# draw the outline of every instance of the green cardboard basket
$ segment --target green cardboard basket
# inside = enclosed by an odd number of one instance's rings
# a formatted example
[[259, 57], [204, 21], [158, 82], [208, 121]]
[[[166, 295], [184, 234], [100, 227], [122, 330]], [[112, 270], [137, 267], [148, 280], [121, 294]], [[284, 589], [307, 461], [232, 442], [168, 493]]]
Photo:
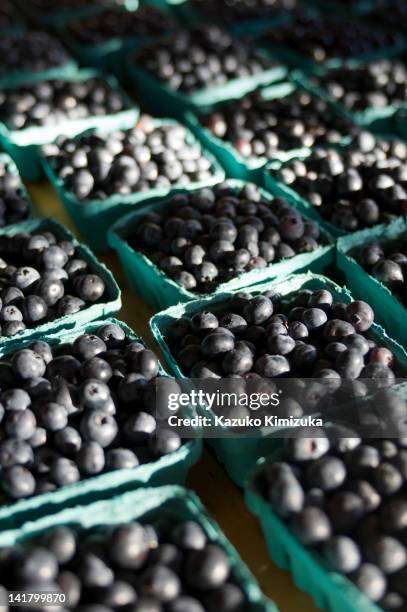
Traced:
[[[271, 43], [261, 37], [258, 38], [259, 48], [270, 54], [275, 58], [286, 64], [292, 69], [300, 69], [307, 73], [312, 73], [321, 69], [328, 69], [340, 67], [349, 60], [368, 61], [384, 57], [392, 57], [402, 53], [405, 51], [407, 44], [406, 38], [400, 33], [395, 38], [395, 42], [390, 46], [372, 51], [368, 51], [357, 56], [350, 57], [346, 58], [332, 57], [322, 62], [318, 62], [309, 57], [291, 49], [288, 44]], [[314, 6], [309, 8], [308, 13], [323, 16], [323, 11], [318, 10], [318, 7]], [[331, 12], [331, 3], [328, 8]]]
[[[14, 175], [19, 175], [18, 169], [14, 161], [11, 156], [6, 153], [0, 153], [0, 163], [6, 164], [7, 173]], [[34, 207], [30, 197], [22, 180], [20, 180], [20, 187], [23, 198], [29, 203], [29, 217], [33, 216], [34, 212]]]
[[50, 231], [54, 233], [62, 240], [71, 240], [82, 258], [88, 263], [90, 268], [104, 280], [106, 287], [106, 296], [103, 302], [90, 305], [75, 314], [62, 316], [51, 322], [43, 323], [33, 328], [29, 328], [10, 337], [4, 336], [0, 337], [0, 351], [19, 343], [27, 341], [32, 342], [37, 339], [42, 339], [44, 334], [54, 333], [62, 329], [74, 331], [91, 321], [112, 315], [121, 309], [121, 299], [120, 290], [113, 276], [106, 266], [97, 260], [87, 246], [80, 244], [68, 230], [56, 221], [50, 219], [35, 219], [11, 225], [0, 230], [0, 236], [11, 236], [21, 233], [40, 233], [44, 231]]
[[[324, 86], [318, 83], [318, 77], [331, 73], [329, 69], [325, 67], [318, 70], [312, 75], [308, 76], [300, 70], [296, 70], [291, 73], [290, 79], [307, 89], [325, 101], [332, 105], [338, 114], [348, 118], [349, 120], [357, 125], [375, 132], [397, 135], [399, 131], [398, 127], [398, 112], [400, 107], [396, 105], [392, 105], [382, 108], [368, 107], [362, 111], [353, 111], [347, 108], [342, 103], [335, 100]], [[343, 62], [343, 66], [347, 65], [356, 67], [365, 65], [370, 62], [355, 61]], [[376, 59], [387, 59], [383, 56]], [[407, 109], [407, 101], [405, 106]]]
[[379, 242], [383, 244], [390, 243], [407, 237], [407, 218], [400, 218], [388, 225], [380, 225], [373, 228], [364, 230], [338, 240], [336, 251], [336, 265], [344, 273], [347, 285], [355, 296], [368, 302], [377, 314], [378, 319], [390, 334], [404, 346], [407, 347], [407, 308], [392, 294], [391, 290], [369, 274], [356, 260], [353, 253], [372, 242]]
[[[318, 208], [314, 206], [303, 196], [292, 187], [284, 183], [274, 176], [274, 171], [279, 170], [285, 166], [282, 162], [275, 161], [270, 163], [260, 170], [260, 175], [258, 178], [259, 184], [275, 196], [287, 198], [298, 210], [318, 223], [318, 225], [335, 238], [339, 238], [346, 235], [349, 235], [356, 232], [347, 232], [323, 218], [318, 211]], [[388, 133], [379, 135], [385, 140], [396, 140], [401, 138], [397, 135]], [[300, 155], [296, 158], [302, 160], [306, 159], [307, 155]]]
[[[146, 302], [158, 310], [177, 304], [200, 299], [211, 298], [243, 286], [248, 286], [273, 278], [283, 278], [292, 273], [299, 270], [311, 270], [315, 272], [322, 272], [326, 267], [334, 262], [334, 248], [329, 234], [322, 232], [321, 236], [327, 244], [310, 253], [300, 254], [288, 259], [273, 263], [264, 268], [238, 274], [235, 278], [218, 286], [214, 293], [209, 295], [193, 292], [183, 288], [168, 276], [145, 255], [133, 249], [127, 241], [127, 237], [143, 216], [149, 212], [168, 209], [169, 199], [165, 197], [151, 202], [118, 220], [109, 231], [108, 238], [109, 245], [117, 252], [131, 287]], [[236, 189], [241, 189], [245, 183], [238, 180], [229, 180], [227, 184]], [[262, 198], [272, 202], [273, 196], [261, 189]]]
[[[117, 219], [135, 208], [149, 198], [156, 197], [162, 197], [177, 189], [176, 185], [169, 189], [157, 188], [139, 192], [124, 196], [114, 195], [102, 201], [98, 200], [90, 200], [85, 203], [80, 201], [71, 193], [66, 191], [63, 180], [56, 175], [46, 158], [42, 156], [42, 162], [45, 173], [84, 240], [97, 252], [108, 250], [107, 236], [108, 230]], [[212, 161], [213, 175], [210, 180], [199, 183], [191, 183], [189, 189], [213, 185], [223, 179], [225, 175], [223, 170], [212, 154], [203, 151], [204, 155]], [[154, 121], [155, 126], [167, 125], [177, 123], [168, 119]], [[188, 133], [189, 142], [195, 142], [196, 140], [192, 133]]]
[[[242, 19], [238, 18], [230, 23], [225, 23], [221, 22], [224, 27], [233, 35], [238, 36], [256, 36], [271, 28], [278, 27], [288, 21], [289, 17], [289, 12], [283, 9], [274, 16], [268, 15], [262, 18], [258, 17], [254, 18]], [[209, 23], [213, 21], [210, 16], [206, 15], [204, 11], [200, 11], [199, 8], [192, 6], [193, 3], [182, 0], [176, 3], [176, 12], [179, 17], [188, 27], [205, 23]]]
[[[259, 294], [268, 289], [272, 289], [285, 297], [293, 296], [303, 289], [326, 289], [332, 292], [336, 300], [348, 303], [352, 300], [352, 296], [347, 289], [339, 286], [328, 278], [315, 274], [294, 274], [284, 280], [272, 279], [267, 282], [249, 286], [241, 286], [231, 292], [220, 294], [214, 298], [210, 297], [185, 304], [180, 304], [154, 315], [150, 321], [150, 327], [154, 337], [158, 344], [171, 374], [180, 379], [186, 378], [179, 366], [166, 340], [170, 327], [173, 322], [185, 316], [190, 318], [197, 312], [204, 310], [210, 310], [214, 312], [223, 312], [231, 296], [238, 291], [247, 290], [254, 294]], [[254, 467], [259, 458], [271, 453], [282, 443], [277, 430], [267, 437], [249, 438], [228, 438], [208, 439], [213, 447], [219, 461], [224, 464], [226, 471], [238, 486], [243, 486], [248, 474]], [[400, 364], [403, 371], [407, 372], [407, 353], [397, 342], [389, 337], [382, 327], [374, 323], [368, 335], [378, 340], [384, 345], [391, 349]]]
[[257, 517], [260, 523], [269, 552], [270, 556], [279, 568], [290, 571], [297, 587], [310, 594], [319, 609], [329, 612], [383, 612], [380, 608], [366, 598], [360, 590], [349, 580], [344, 576], [329, 570], [321, 557], [316, 553], [305, 548], [277, 515], [273, 511], [270, 504], [261, 497], [256, 488], [256, 475], [266, 460], [261, 459], [245, 488], [245, 498], [247, 506]]
[[188, 521], [198, 522], [211, 542], [221, 547], [225, 552], [230, 562], [232, 578], [242, 589], [247, 599], [246, 612], [278, 612], [274, 603], [263, 595], [257, 582], [234, 548], [200, 502], [195, 494], [178, 486], [163, 486], [155, 489], [148, 488], [119, 495], [109, 500], [62, 510], [56, 514], [44, 516], [35, 521], [26, 523], [19, 528], [6, 531], [0, 534], [0, 547], [13, 546], [39, 538], [48, 531], [59, 526], [68, 526], [78, 531], [97, 529], [98, 534], [104, 526], [109, 530], [112, 526], [137, 521], [144, 523], [159, 523], [165, 518], [174, 523]]
[[208, 107], [229, 99], [239, 98], [261, 86], [270, 84], [284, 79], [287, 74], [287, 68], [282, 65], [275, 66], [256, 75], [233, 79], [221, 86], [214, 86], [188, 94], [177, 92], [158, 80], [158, 79], [136, 64], [137, 58], [137, 53], [132, 53], [127, 56], [127, 70], [129, 81], [135, 85], [147, 107], [157, 114], [161, 114], [164, 107], [167, 114], [176, 117], [183, 117], [184, 111]]
[[[67, 120], [53, 126], [36, 126], [18, 130], [10, 130], [4, 123], [0, 123], [0, 146], [12, 156], [17, 165], [25, 181], [37, 181], [43, 178], [44, 174], [40, 159], [39, 146], [54, 142], [58, 136], [68, 134], [72, 137], [88, 129], [100, 129], [108, 131], [116, 129], [127, 129], [132, 127], [136, 124], [139, 114], [139, 110], [132, 99], [120, 88], [116, 79], [110, 75], [106, 75], [90, 70], [79, 70], [67, 77], [66, 81], [84, 81], [96, 77], [100, 77], [114, 89], [118, 89], [125, 104], [125, 109], [115, 114], [100, 116], [90, 116], [84, 119], [76, 120]], [[3, 89], [14, 89], [14, 85]]]
[[[67, 61], [63, 64], [44, 70], [36, 72], [28, 70], [20, 70], [20, 69], [0, 75], [0, 88], [6, 88], [18, 86], [20, 83], [29, 81], [30, 82], [54, 78], [68, 78], [76, 72], [78, 68], [76, 61], [68, 56]], [[8, 34], [17, 34], [22, 38], [29, 32], [23, 28], [12, 28], [2, 32], [2, 36], [7, 37]]]
[[315, 5], [323, 12], [336, 13], [340, 15], [366, 15], [374, 8], [377, 3], [377, 0], [361, 0], [353, 1], [349, 3], [343, 2], [340, 0], [333, 0], [328, 4], [322, 0], [315, 0]]
[[[11, 529], [48, 514], [52, 515], [61, 509], [102, 499], [108, 499], [113, 496], [136, 488], [148, 486], [160, 486], [164, 484], [184, 484], [189, 469], [200, 457], [202, 446], [201, 440], [196, 438], [185, 443], [178, 450], [155, 461], [141, 465], [133, 469], [126, 469], [116, 470], [81, 480], [77, 483], [59, 488], [52, 492], [44, 493], [6, 505], [0, 506], [0, 530]], [[94, 321], [82, 327], [69, 328], [56, 333], [52, 330], [41, 335], [40, 339], [54, 345], [73, 341], [80, 333], [93, 333], [103, 325], [111, 323], [118, 324], [132, 341], [141, 339], [124, 323], [115, 319], [105, 318], [98, 321]], [[28, 346], [35, 338], [30, 338], [23, 342], [17, 342], [12, 346], [8, 346], [6, 350], [0, 348], [0, 359], [11, 352]], [[166, 373], [160, 364], [160, 374], [165, 376]]]
[[[265, 156], [244, 158], [231, 143], [216, 136], [200, 122], [199, 115], [212, 112], [219, 108], [221, 109], [225, 101], [211, 107], [199, 109], [199, 111], [186, 111], [185, 116], [185, 123], [208, 150], [214, 154], [225, 169], [228, 175], [238, 178], [247, 178], [249, 171], [263, 168], [271, 160]], [[291, 94], [297, 89], [304, 89], [312, 94], [316, 93], [305, 80], [301, 82], [283, 82], [266, 87], [258, 91], [265, 100], [283, 98]], [[303, 148], [281, 151], [273, 157], [273, 162], [283, 163], [299, 157], [306, 157], [314, 148]], [[337, 146], [348, 146], [351, 142], [351, 136], [347, 136], [339, 142]], [[341, 116], [345, 116], [335, 105], [330, 104], [332, 111]], [[234, 100], [227, 100], [226, 103], [230, 103]], [[351, 121], [352, 117], [346, 117]]]
[[[127, 72], [125, 58], [127, 54], [137, 49], [141, 46], [147, 43], [150, 39], [145, 37], [135, 36], [124, 38], [115, 37], [96, 44], [91, 44], [87, 45], [77, 41], [69, 31], [70, 24], [84, 17], [101, 14], [107, 9], [115, 8], [106, 1], [105, 5], [89, 7], [85, 15], [72, 14], [67, 16], [60, 16], [55, 23], [55, 26], [65, 40], [66, 45], [82, 65], [110, 72], [114, 75], [127, 86]], [[159, 6], [155, 2], [146, 2], [140, 6], [155, 6], [161, 10], [170, 17], [172, 16], [172, 8], [165, 3]], [[132, 12], [139, 8], [138, 0], [128, 0], [120, 6]]]
[[[102, 4], [102, 8], [111, 8], [119, 5], [115, 0], [90, 0], [87, 6], [77, 7], [69, 6], [69, 3], [63, 8], [58, 7], [58, 2], [55, 3], [55, 8], [48, 12], [41, 11], [29, 0], [14, 0], [16, 4], [23, 14], [25, 14], [29, 21], [53, 28], [58, 26], [62, 22], [75, 18], [85, 17], [100, 9]], [[129, 10], [136, 10], [139, 4], [139, 0], [121, 0], [119, 6], [123, 7]]]

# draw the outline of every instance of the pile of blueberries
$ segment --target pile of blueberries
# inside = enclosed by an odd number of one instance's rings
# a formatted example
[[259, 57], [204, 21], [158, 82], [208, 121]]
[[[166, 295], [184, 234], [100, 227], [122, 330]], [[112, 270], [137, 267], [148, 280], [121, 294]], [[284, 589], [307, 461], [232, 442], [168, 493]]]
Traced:
[[285, 11], [294, 9], [297, 5], [297, 0], [192, 0], [191, 5], [195, 9], [208, 18], [226, 24], [230, 24], [244, 20], [270, 18], [277, 18], [285, 14]]
[[96, 45], [115, 38], [124, 38], [147, 37], [163, 35], [176, 28], [176, 23], [170, 15], [153, 6], [144, 6], [133, 12], [114, 8], [72, 20], [66, 29], [76, 42], [85, 45]]
[[30, 216], [30, 203], [26, 192], [20, 177], [17, 173], [10, 170], [10, 166], [4, 161], [0, 161], [0, 227], [25, 220]]
[[39, 233], [21, 233], [0, 236], [0, 336], [13, 336], [18, 333], [69, 314], [74, 314], [94, 303], [103, 301], [107, 292], [104, 280], [92, 270], [71, 241], [58, 238], [53, 232], [45, 231]]
[[246, 158], [265, 157], [272, 159], [280, 154], [296, 149], [338, 144], [347, 136], [357, 134], [357, 128], [344, 118], [334, 113], [331, 107], [324, 101], [300, 89], [284, 97], [267, 100], [258, 91], [240, 99], [227, 102], [221, 105], [213, 112], [200, 117], [200, 122], [217, 137], [231, 143], [241, 156]]
[[307, 159], [291, 161], [276, 172], [277, 179], [297, 192], [315, 208], [323, 218], [342, 230], [351, 232], [381, 223], [388, 223], [407, 212], [407, 144], [401, 141], [387, 141], [375, 139], [372, 134], [362, 133], [352, 148], [340, 151], [335, 149], [315, 150]]
[[2, 502], [6, 503], [56, 489], [102, 473], [118, 469], [133, 468], [175, 451], [181, 446], [181, 440], [175, 431], [157, 430], [155, 407], [155, 379], [159, 373], [159, 363], [156, 355], [139, 342], [128, 338], [124, 329], [115, 324], [106, 324], [93, 333], [82, 333], [73, 341], [53, 347], [43, 341], [36, 341], [27, 348], [8, 354], [0, 363], [0, 429], [1, 433], [0, 454]]
[[4, 77], [11, 73], [19, 71], [26, 71], [39, 72], [58, 67], [62, 67], [71, 60], [69, 55], [58, 39], [51, 36], [45, 32], [39, 31], [31, 31], [27, 32], [13, 32], [3, 33], [0, 40], [0, 76]]
[[198, 26], [190, 30], [181, 30], [170, 36], [149, 44], [134, 55], [133, 62], [136, 67], [141, 67], [167, 86], [172, 90], [187, 94], [207, 88], [221, 86], [234, 79], [253, 76], [278, 65], [260, 53], [249, 43], [231, 37], [226, 31], [219, 27], [212, 25]]
[[248, 612], [252, 607], [248, 602], [245, 593], [236, 579], [228, 555], [222, 546], [210, 540], [200, 524], [194, 520], [182, 521], [175, 519], [166, 521], [153, 515], [158, 521], [152, 525], [135, 522], [77, 532], [69, 527], [55, 527], [44, 534], [40, 539], [5, 549], [0, 549], [0, 570], [2, 574], [2, 586], [10, 591], [32, 589], [34, 585], [41, 585], [41, 591], [57, 591], [66, 595], [65, 609], [87, 612], [121, 609], [143, 612], [158, 612], [164, 610], [171, 612]]
[[326, 90], [334, 100], [340, 103], [348, 110], [356, 112], [363, 111], [370, 108], [381, 109], [393, 105], [398, 106], [407, 103], [407, 68], [403, 61], [396, 59], [382, 59], [359, 65], [351, 64], [345, 65], [329, 71], [318, 77], [314, 77], [317, 84]]
[[0, 11], [0, 28], [8, 28], [14, 26], [18, 21], [18, 17], [15, 8], [12, 3], [8, 0], [2, 0]]
[[225, 182], [214, 187], [173, 196], [162, 210], [148, 213], [134, 226], [126, 230], [126, 239], [135, 250], [143, 252], [163, 271], [185, 289], [203, 293], [210, 293], [220, 284], [229, 280], [246, 271], [263, 268], [272, 263], [303, 253], [312, 252], [325, 242], [314, 222], [306, 220], [283, 199], [266, 200], [256, 185], [248, 183], [241, 187], [235, 187]]
[[378, 242], [371, 243], [357, 250], [354, 255], [357, 261], [375, 278], [389, 288], [392, 292], [403, 304], [407, 305], [407, 240], [403, 239], [399, 242], [382, 243]]
[[43, 146], [43, 152], [57, 177], [63, 181], [65, 189], [73, 194], [79, 201], [94, 200], [103, 200], [115, 194], [124, 195], [156, 188], [167, 189], [175, 184], [181, 187], [195, 182], [206, 181], [212, 177], [212, 162], [204, 155], [200, 146], [184, 126], [177, 123], [164, 123], [159, 125], [150, 117], [143, 115], [136, 126], [132, 130], [112, 132], [108, 134], [86, 133], [74, 139], [63, 136], [59, 137], [54, 144]]
[[32, 8], [43, 11], [51, 11], [69, 9], [75, 9], [89, 6], [89, 0], [32, 0], [28, 0], [27, 4], [33, 7]]
[[375, 26], [384, 27], [395, 32], [400, 32], [400, 24], [405, 23], [407, 16], [407, 4], [406, 0], [378, 0], [369, 15], [369, 19]]
[[407, 605], [407, 555], [405, 534], [407, 525], [407, 503], [404, 491], [407, 477], [407, 451], [405, 438], [385, 439], [361, 439], [352, 429], [345, 434], [335, 427], [307, 437], [298, 435], [289, 440], [278, 461], [268, 460], [257, 474], [257, 484], [260, 492], [276, 514], [288, 524], [302, 544], [319, 553], [328, 569], [346, 575], [371, 600], [385, 610], [405, 610]]
[[262, 37], [260, 42], [267, 47], [282, 46], [315, 62], [321, 63], [334, 58], [344, 59], [361, 57], [369, 53], [385, 50], [396, 45], [400, 40], [399, 35], [390, 30], [378, 28], [365, 20], [348, 19], [323, 15], [313, 12], [298, 11], [286, 25], [269, 29]]
[[[368, 304], [362, 301], [353, 301], [348, 304], [334, 301], [332, 293], [325, 289], [313, 290], [305, 289], [287, 297], [283, 297], [271, 290], [255, 296], [246, 292], [238, 292], [225, 301], [210, 309], [198, 311], [191, 317], [183, 317], [172, 323], [168, 331], [167, 340], [174, 356], [184, 374], [192, 378], [200, 379], [229, 377], [255, 380], [294, 377], [311, 378], [326, 382], [339, 389], [342, 380], [360, 381], [351, 388], [360, 397], [366, 396], [369, 390], [363, 379], [371, 381], [379, 387], [391, 386], [395, 381], [397, 363], [393, 354], [388, 348], [377, 343], [372, 335], [367, 333], [374, 322], [374, 312]], [[280, 402], [280, 410], [289, 411], [294, 416], [301, 416], [305, 408], [320, 400], [315, 396], [315, 386], [303, 388], [300, 402]]]
[[105, 80], [99, 77], [94, 77], [81, 81], [74, 81], [58, 79], [23, 84], [17, 88], [9, 89], [3, 89], [0, 93], [0, 120], [11, 130], [15, 130], [38, 126], [55, 126], [62, 122], [69, 120], [75, 121], [94, 116], [103, 116], [117, 113], [125, 109], [125, 103], [121, 94], [116, 90]]

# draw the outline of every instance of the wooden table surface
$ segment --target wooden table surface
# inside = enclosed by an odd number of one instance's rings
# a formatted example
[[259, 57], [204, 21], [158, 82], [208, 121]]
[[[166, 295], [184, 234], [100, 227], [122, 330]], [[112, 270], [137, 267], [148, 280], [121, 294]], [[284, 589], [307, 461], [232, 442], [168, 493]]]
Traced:
[[[317, 609], [310, 598], [295, 587], [288, 572], [281, 571], [269, 558], [261, 531], [256, 519], [246, 508], [241, 490], [233, 484], [222, 467], [206, 448], [200, 461], [191, 471], [187, 485], [198, 494], [202, 501], [249, 567], [259, 582], [264, 593], [276, 602], [281, 612], [315, 612]], [[123, 307], [117, 316], [141, 335], [147, 344], [157, 349], [150, 333], [148, 322], [155, 311], [142, 301], [130, 290], [123, 272], [116, 257], [113, 253], [100, 257], [113, 273], [122, 291]], [[55, 218], [75, 232], [70, 220], [50, 185], [46, 183], [28, 185], [38, 215]]]

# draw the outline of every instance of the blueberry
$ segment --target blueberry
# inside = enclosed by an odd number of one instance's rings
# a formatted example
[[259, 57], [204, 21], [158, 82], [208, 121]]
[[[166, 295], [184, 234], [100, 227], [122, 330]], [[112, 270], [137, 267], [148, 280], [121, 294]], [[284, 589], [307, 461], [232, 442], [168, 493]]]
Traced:
[[113, 375], [113, 371], [111, 367], [108, 362], [101, 358], [97, 357], [92, 358], [87, 360], [82, 364], [81, 369], [81, 374], [83, 378], [88, 379], [97, 379], [103, 382], [108, 382]]
[[20, 439], [8, 439], [0, 441], [0, 465], [3, 469], [18, 465], [23, 466], [32, 464], [34, 457], [33, 450], [30, 444]]
[[19, 559], [16, 565], [16, 574], [23, 584], [46, 584], [52, 581], [57, 577], [58, 567], [57, 560], [51, 551], [40, 547], [35, 547], [30, 551], [26, 551], [23, 557]]
[[374, 313], [372, 309], [366, 302], [359, 301], [355, 301], [348, 305], [346, 310], [347, 316], [348, 321], [354, 326], [357, 332], [364, 332], [368, 330], [372, 325], [374, 321]]
[[76, 454], [80, 449], [82, 445], [82, 439], [80, 435], [74, 427], [68, 426], [55, 432], [55, 438], [54, 436], [55, 443], [58, 449], [65, 455], [71, 456]]
[[328, 517], [324, 511], [316, 507], [307, 506], [297, 514], [293, 527], [295, 532], [304, 545], [310, 545], [325, 542], [331, 537], [331, 525]]
[[82, 334], [76, 339], [73, 344], [74, 353], [82, 359], [90, 359], [98, 355], [98, 354], [106, 351], [106, 345], [101, 338], [94, 334]]
[[381, 599], [385, 593], [386, 589], [386, 578], [378, 567], [369, 563], [363, 563], [351, 576], [351, 578], [359, 589], [371, 600], [375, 602]]
[[211, 589], [218, 588], [226, 582], [230, 572], [230, 566], [227, 556], [221, 548], [213, 544], [208, 544], [203, 550], [196, 550], [189, 553], [186, 560], [185, 573], [186, 581], [191, 587], [200, 591], [205, 591]]
[[22, 440], [29, 440], [34, 434], [36, 430], [36, 419], [32, 411], [28, 409], [9, 412], [6, 417], [4, 426], [6, 434], [11, 438], [14, 438]]
[[106, 465], [109, 470], [124, 469], [132, 469], [138, 466], [139, 462], [136, 455], [132, 450], [124, 448], [115, 448], [107, 451], [106, 456]]
[[23, 299], [22, 306], [22, 311], [24, 319], [28, 324], [36, 323], [43, 320], [47, 317], [48, 313], [48, 308], [46, 303], [40, 296], [36, 295], [30, 295]]
[[117, 424], [113, 416], [106, 414], [103, 410], [95, 409], [82, 417], [80, 425], [80, 431], [85, 440], [97, 442], [100, 446], [104, 448], [111, 445], [116, 437], [118, 432]]
[[94, 303], [98, 301], [104, 295], [105, 291], [105, 284], [101, 277], [97, 275], [93, 274], [89, 274], [78, 276], [74, 281], [74, 286], [76, 291], [79, 298], [86, 302]]
[[323, 326], [324, 326], [328, 319], [325, 311], [319, 308], [311, 308], [306, 310], [302, 314], [302, 321], [305, 325], [309, 331], [321, 328]]
[[407, 555], [405, 547], [400, 542], [394, 538], [389, 536], [381, 536], [368, 543], [366, 547], [366, 560], [372, 563], [386, 574], [391, 574], [399, 570], [407, 564]]
[[245, 317], [249, 324], [258, 325], [266, 321], [273, 313], [273, 304], [271, 300], [263, 296], [258, 296], [251, 299], [249, 303], [243, 308], [243, 313]]
[[254, 370], [261, 376], [268, 378], [272, 378], [276, 377], [281, 376], [290, 372], [290, 365], [288, 361], [284, 356], [280, 355], [267, 355], [267, 354], [257, 360], [254, 365]]
[[327, 491], [333, 490], [341, 486], [344, 482], [346, 478], [346, 469], [344, 463], [338, 458], [328, 456], [316, 460], [309, 466], [306, 473], [307, 481], [311, 487], [317, 487]]
[[37, 408], [37, 416], [42, 426], [49, 431], [56, 432], [66, 428], [68, 421], [68, 416], [65, 407], [53, 402], [44, 402]]
[[204, 608], [200, 602], [196, 599], [188, 596], [182, 596], [171, 602], [168, 606], [169, 612], [204, 612]]
[[148, 569], [147, 569], [143, 577], [142, 591], [145, 595], [155, 597], [164, 604], [167, 604], [175, 599], [180, 595], [181, 587], [180, 581], [177, 575], [171, 569], [164, 566], [157, 565]]
[[185, 521], [187, 522], [177, 524], [172, 533], [172, 539], [175, 544], [184, 550], [196, 551], [204, 549], [207, 543], [207, 538], [204, 531], [202, 529], [198, 524], [192, 521]]
[[15, 353], [12, 360], [14, 372], [23, 379], [43, 376], [46, 370], [46, 366], [41, 356], [37, 353], [28, 349], [24, 349]]
[[279, 516], [288, 517], [292, 514], [300, 512], [303, 508], [304, 504], [304, 492], [300, 484], [293, 474], [290, 472], [287, 474], [281, 474], [274, 478], [273, 479], [269, 491], [269, 497], [273, 508]]
[[346, 574], [356, 571], [360, 565], [361, 561], [361, 553], [356, 543], [350, 538], [346, 536], [334, 536], [323, 545], [322, 552], [330, 567], [334, 571]]
[[101, 473], [105, 466], [105, 457], [103, 449], [96, 441], [89, 441], [84, 443], [83, 443], [77, 454], [76, 461], [77, 459], [77, 464], [81, 472], [86, 475], [95, 475]]
[[76, 463], [72, 460], [62, 457], [58, 457], [52, 463], [50, 467], [50, 477], [53, 482], [58, 486], [64, 486], [68, 485], [73, 484], [80, 480], [80, 474]]
[[3, 489], [11, 499], [18, 499], [31, 496], [35, 490], [35, 479], [31, 472], [26, 468], [20, 465], [15, 465], [3, 470], [2, 485]]
[[[148, 537], [145, 529], [139, 523], [133, 523], [128, 525], [121, 525], [113, 529], [109, 539], [109, 555], [113, 562], [120, 568], [132, 570], [136, 570], [143, 566], [147, 558], [149, 551]], [[171, 599], [177, 596], [175, 595]]]
[[206, 607], [211, 612], [219, 611], [220, 612], [238, 612], [244, 609], [246, 602], [245, 597], [241, 589], [233, 583], [226, 583], [215, 590], [208, 593], [204, 598]]
[[98, 336], [104, 341], [106, 345], [109, 349], [113, 349], [121, 347], [126, 337], [125, 331], [118, 325], [114, 324], [108, 324], [98, 329]]
[[87, 588], [102, 588], [110, 586], [114, 580], [114, 572], [102, 558], [93, 552], [86, 552], [81, 555], [78, 570], [83, 586]]
[[228, 334], [217, 333], [213, 333], [206, 336], [203, 340], [201, 346], [201, 350], [204, 356], [210, 358], [215, 358], [223, 355], [234, 349], [234, 338]]
[[294, 437], [287, 442], [287, 451], [290, 457], [295, 461], [305, 461], [318, 459], [327, 453], [329, 449], [329, 440], [323, 431], [319, 437], [307, 437], [307, 432], [304, 431]]

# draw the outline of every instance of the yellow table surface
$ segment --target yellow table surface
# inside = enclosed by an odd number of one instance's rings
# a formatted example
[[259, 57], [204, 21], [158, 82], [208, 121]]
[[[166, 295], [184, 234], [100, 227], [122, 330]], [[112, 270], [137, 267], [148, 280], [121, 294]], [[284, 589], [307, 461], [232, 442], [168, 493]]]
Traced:
[[[310, 597], [297, 589], [288, 572], [282, 571], [273, 563], [269, 557], [261, 531], [256, 519], [246, 508], [241, 490], [233, 484], [222, 467], [208, 450], [205, 450], [200, 462], [192, 469], [188, 481], [188, 486], [198, 494], [202, 501], [258, 580], [264, 593], [276, 602], [281, 612], [313, 612], [317, 610]], [[110, 253], [100, 257], [113, 273], [122, 291], [123, 307], [117, 316], [135, 330], [152, 347], [156, 348], [149, 329], [148, 322], [154, 311], [131, 291], [115, 254]], [[52, 217], [65, 225], [74, 232], [74, 228], [51, 186], [45, 183], [27, 185], [38, 215]]]

